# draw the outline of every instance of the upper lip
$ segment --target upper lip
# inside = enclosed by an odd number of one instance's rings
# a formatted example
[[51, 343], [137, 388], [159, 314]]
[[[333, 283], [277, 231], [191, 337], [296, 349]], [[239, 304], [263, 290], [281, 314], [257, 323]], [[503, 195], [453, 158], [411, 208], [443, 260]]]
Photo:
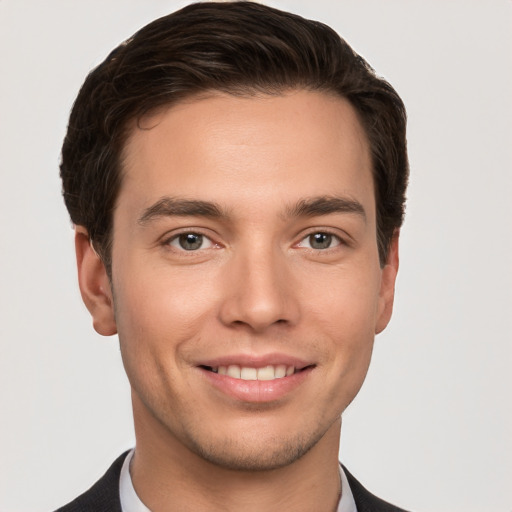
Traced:
[[236, 354], [228, 355], [202, 360], [196, 366], [216, 368], [223, 366], [238, 365], [243, 367], [260, 368], [271, 365], [275, 366], [279, 365], [292, 366], [299, 370], [311, 365], [312, 367], [314, 363], [295, 356], [278, 353], [272, 353], [263, 355], [249, 354]]

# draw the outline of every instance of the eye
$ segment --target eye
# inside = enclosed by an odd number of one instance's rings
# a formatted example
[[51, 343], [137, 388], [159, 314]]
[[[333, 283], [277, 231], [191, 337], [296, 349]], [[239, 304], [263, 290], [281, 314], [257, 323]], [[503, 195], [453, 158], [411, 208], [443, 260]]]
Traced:
[[203, 235], [198, 233], [188, 232], [177, 235], [167, 243], [171, 246], [177, 248], [181, 250], [190, 251], [196, 251], [200, 249], [207, 249], [213, 247], [213, 243], [210, 239]]
[[302, 239], [298, 246], [303, 247], [319, 250], [329, 249], [330, 248], [335, 247], [341, 244], [341, 239], [337, 236], [329, 233], [323, 232], [315, 232]]

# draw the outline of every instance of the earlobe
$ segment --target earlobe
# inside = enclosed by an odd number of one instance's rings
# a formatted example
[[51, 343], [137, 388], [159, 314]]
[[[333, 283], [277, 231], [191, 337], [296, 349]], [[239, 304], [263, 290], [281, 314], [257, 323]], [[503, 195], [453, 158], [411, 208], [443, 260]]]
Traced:
[[388, 253], [386, 264], [382, 270], [381, 282], [379, 296], [379, 300], [375, 333], [377, 334], [383, 331], [390, 321], [393, 309], [395, 285], [399, 264], [399, 232], [397, 229], [392, 238]]
[[75, 233], [75, 247], [77, 262], [79, 286], [83, 300], [92, 317], [94, 329], [100, 334], [106, 336], [112, 335], [117, 333], [111, 287], [105, 266], [101, 259], [92, 246], [86, 229], [82, 226], [76, 226]]

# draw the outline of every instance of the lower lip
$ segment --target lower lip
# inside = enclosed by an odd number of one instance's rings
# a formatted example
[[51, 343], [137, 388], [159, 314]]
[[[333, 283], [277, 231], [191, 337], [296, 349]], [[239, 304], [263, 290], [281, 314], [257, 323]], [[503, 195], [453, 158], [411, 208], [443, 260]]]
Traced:
[[262, 403], [275, 401], [281, 399], [301, 385], [311, 373], [314, 367], [309, 367], [292, 375], [268, 381], [250, 380], [237, 379], [200, 368], [203, 374], [214, 387], [225, 394], [240, 401], [254, 403]]

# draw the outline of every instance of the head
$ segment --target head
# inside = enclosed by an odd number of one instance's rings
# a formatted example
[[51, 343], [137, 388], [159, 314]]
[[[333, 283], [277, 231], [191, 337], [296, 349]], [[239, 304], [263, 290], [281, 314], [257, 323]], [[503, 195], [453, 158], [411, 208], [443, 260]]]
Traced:
[[222, 92], [235, 96], [249, 97], [257, 94], [278, 95], [290, 90], [304, 90], [321, 92], [346, 99], [355, 110], [364, 129], [370, 147], [377, 213], [377, 239], [381, 264], [385, 262], [391, 239], [402, 225], [408, 172], [406, 145], [406, 114], [402, 101], [392, 87], [384, 80], [330, 28], [324, 24], [251, 2], [208, 3], [195, 4], [150, 23], [118, 47], [87, 77], [74, 104], [62, 150], [61, 173], [64, 199], [73, 223], [84, 227], [110, 274], [113, 213], [123, 178], [122, 152], [133, 125], [154, 111], [212, 91]]
[[323, 444], [330, 454], [340, 414], [359, 391], [369, 364], [375, 333], [382, 330], [390, 319], [397, 266], [397, 233], [402, 221], [407, 168], [404, 107], [396, 93], [327, 26], [257, 4], [238, 2], [194, 4], [148, 25], [114, 51], [87, 78], [74, 105], [64, 146], [61, 169], [66, 203], [77, 229], [77, 251], [81, 292], [100, 334], [119, 333], [123, 361], [131, 384], [138, 446], [147, 438], [165, 440], [163, 445], [227, 468], [261, 470], [286, 466]]

